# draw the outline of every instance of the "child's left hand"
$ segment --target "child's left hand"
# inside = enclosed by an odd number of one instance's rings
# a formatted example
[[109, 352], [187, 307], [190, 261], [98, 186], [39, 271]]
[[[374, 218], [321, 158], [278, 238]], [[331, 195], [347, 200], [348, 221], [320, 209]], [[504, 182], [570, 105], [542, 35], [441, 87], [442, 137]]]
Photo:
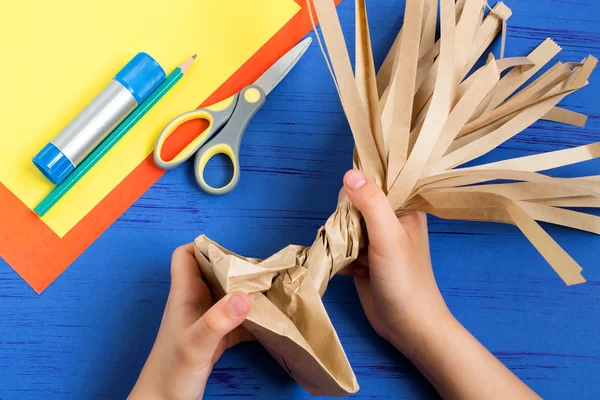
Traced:
[[252, 335], [240, 326], [250, 311], [250, 298], [244, 293], [230, 294], [214, 304], [211, 294], [204, 281], [194, 255], [193, 245], [189, 244], [179, 248], [173, 253], [171, 268], [172, 281], [169, 295], [156, 341], [129, 399], [169, 399], [184, 400], [201, 398], [209, 375], [215, 363], [226, 349], [244, 341], [252, 339]]

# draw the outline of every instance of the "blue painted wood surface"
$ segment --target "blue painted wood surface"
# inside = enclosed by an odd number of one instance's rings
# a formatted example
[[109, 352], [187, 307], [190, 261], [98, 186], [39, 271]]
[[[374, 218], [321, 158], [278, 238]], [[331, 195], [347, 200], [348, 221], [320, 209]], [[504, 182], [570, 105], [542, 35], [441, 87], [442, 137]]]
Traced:
[[[350, 167], [353, 142], [331, 80], [315, 43], [294, 72], [270, 96], [265, 107], [249, 126], [241, 151], [242, 180], [237, 190], [225, 197], [211, 197], [200, 192], [195, 186], [191, 164], [165, 175], [39, 297], [4, 262], [0, 261], [0, 399], [124, 399], [133, 385], [149, 351], [157, 331], [169, 287], [169, 263], [172, 250], [204, 233], [238, 253], [265, 258], [289, 243], [310, 245], [317, 230], [333, 210], [343, 174]], [[432, 256], [439, 285], [451, 310], [472, 333], [523, 380], [546, 399], [597, 399], [600, 395], [600, 237], [563, 228], [543, 225], [582, 265], [588, 284], [567, 288], [515, 227], [494, 224], [453, 222], [430, 218]], [[435, 392], [408, 361], [374, 334], [363, 315], [351, 280], [335, 277], [323, 299], [361, 385], [356, 399], [435, 399]], [[591, 53], [600, 56], [600, 4], [594, 0], [508, 0], [515, 14], [509, 21], [507, 56], [524, 55], [549, 35], [562, 46], [561, 60], [578, 61]], [[268, 399], [309, 398], [255, 342], [227, 352], [216, 366], [207, 388], [206, 398], [245, 398]], [[488, 156], [486, 161], [570, 147], [600, 140], [598, 77], [595, 73], [591, 86], [568, 98], [562, 105], [591, 116], [585, 130], [546, 122], [538, 123]], [[369, 2], [371, 27], [377, 62], [381, 62], [401, 23], [404, 1], [382, 0]], [[339, 8], [348, 43], [353, 51], [353, 1], [346, 0]], [[598, 174], [600, 163], [591, 162], [551, 172], [557, 175]], [[224, 164], [210, 163], [208, 173], [217, 180]]]

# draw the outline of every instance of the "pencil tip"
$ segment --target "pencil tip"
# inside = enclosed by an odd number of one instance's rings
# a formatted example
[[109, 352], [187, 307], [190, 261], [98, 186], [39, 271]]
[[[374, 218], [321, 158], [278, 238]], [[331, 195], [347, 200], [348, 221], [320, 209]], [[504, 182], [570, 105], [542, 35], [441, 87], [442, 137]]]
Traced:
[[197, 54], [195, 54], [190, 58], [189, 58], [183, 63], [179, 66], [179, 67], [184, 74], [190, 67], [197, 56]]

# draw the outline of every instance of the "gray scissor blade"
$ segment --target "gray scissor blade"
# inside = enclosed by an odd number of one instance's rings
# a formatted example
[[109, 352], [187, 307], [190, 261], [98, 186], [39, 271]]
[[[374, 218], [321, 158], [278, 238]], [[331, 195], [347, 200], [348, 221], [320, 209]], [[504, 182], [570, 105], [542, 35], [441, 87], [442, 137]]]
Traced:
[[310, 37], [303, 40], [289, 51], [274, 64], [261, 76], [258, 79], [254, 84], [262, 88], [267, 96], [281, 81], [290, 71], [304, 54], [313, 40]]

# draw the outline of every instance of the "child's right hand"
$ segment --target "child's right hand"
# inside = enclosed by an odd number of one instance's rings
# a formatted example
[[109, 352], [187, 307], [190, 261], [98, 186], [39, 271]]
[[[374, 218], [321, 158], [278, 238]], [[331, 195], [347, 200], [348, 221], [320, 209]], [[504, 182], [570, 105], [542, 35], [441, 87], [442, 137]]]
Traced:
[[368, 247], [361, 251], [358, 259], [342, 273], [353, 275], [362, 306], [370, 322], [377, 333], [405, 353], [410, 351], [413, 335], [422, 334], [421, 330], [436, 324], [442, 318], [448, 318], [450, 314], [439, 291], [433, 273], [430, 257], [426, 215], [422, 213], [413, 213], [397, 218], [382, 190], [371, 180], [358, 170], [351, 170], [344, 176], [344, 190], [353, 204], [362, 214], [366, 223], [368, 234]]
[[356, 261], [343, 271], [354, 276], [355, 284], [364, 310], [375, 331], [407, 356], [421, 371], [445, 399], [540, 399], [537, 395], [525, 385], [477, 341], [452, 315], [445, 304], [434, 277], [430, 258], [426, 216], [417, 212], [397, 218], [382, 190], [360, 171], [352, 170], [347, 173], [344, 179], [344, 191], [365, 219], [368, 233], [369, 244]]

